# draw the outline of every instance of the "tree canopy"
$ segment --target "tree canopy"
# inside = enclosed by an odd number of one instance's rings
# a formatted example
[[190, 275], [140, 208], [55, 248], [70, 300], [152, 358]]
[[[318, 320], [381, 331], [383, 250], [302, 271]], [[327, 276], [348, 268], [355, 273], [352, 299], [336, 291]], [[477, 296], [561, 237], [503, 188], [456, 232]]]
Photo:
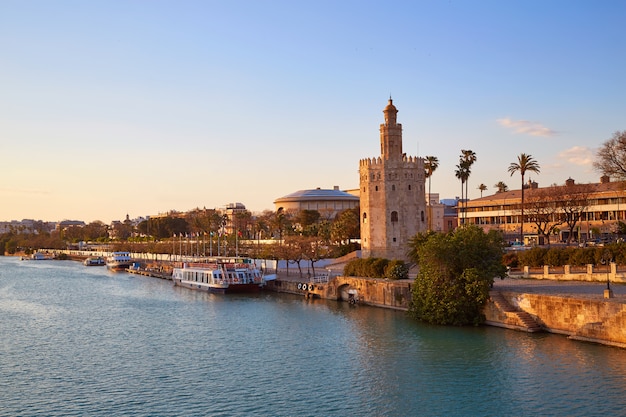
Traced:
[[410, 242], [411, 248], [409, 255], [420, 267], [413, 288], [412, 306], [410, 312], [412, 316], [420, 320], [435, 324], [456, 325], [480, 324], [485, 321], [482, 310], [489, 297], [489, 289], [495, 277], [505, 277], [506, 269], [502, 261], [504, 243], [501, 236], [497, 231], [484, 232], [481, 228], [472, 225], [447, 233], [432, 233], [416, 235]]
[[626, 130], [624, 131], [616, 131], [610, 139], [604, 142], [596, 154], [596, 159], [593, 164], [594, 168], [601, 173], [620, 180], [626, 180]]

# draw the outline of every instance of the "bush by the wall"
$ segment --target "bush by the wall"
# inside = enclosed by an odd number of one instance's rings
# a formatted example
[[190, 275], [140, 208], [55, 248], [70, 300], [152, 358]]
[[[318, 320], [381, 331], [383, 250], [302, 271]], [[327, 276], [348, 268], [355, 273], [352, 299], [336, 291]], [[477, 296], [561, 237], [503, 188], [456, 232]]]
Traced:
[[391, 261], [383, 258], [358, 258], [347, 263], [344, 268], [344, 276], [354, 276], [372, 278], [403, 279], [408, 277], [408, 268], [401, 260], [395, 260]]
[[408, 279], [409, 266], [401, 260], [393, 260], [388, 263], [384, 273], [384, 277], [391, 280]]

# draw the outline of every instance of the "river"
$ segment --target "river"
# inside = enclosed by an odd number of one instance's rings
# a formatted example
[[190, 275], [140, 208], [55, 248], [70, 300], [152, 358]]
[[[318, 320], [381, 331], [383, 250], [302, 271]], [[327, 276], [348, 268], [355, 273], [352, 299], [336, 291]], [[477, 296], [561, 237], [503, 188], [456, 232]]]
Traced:
[[0, 416], [348, 416], [522, 416], [555, 415], [563, 416], [624, 415], [626, 410], [626, 350], [572, 341], [559, 335], [525, 333], [489, 327], [457, 328], [424, 325], [407, 318], [403, 312], [274, 293], [251, 295], [212, 295], [172, 286], [171, 281], [108, 271], [103, 267], [86, 267], [74, 261], [21, 261], [15, 257], [0, 257]]

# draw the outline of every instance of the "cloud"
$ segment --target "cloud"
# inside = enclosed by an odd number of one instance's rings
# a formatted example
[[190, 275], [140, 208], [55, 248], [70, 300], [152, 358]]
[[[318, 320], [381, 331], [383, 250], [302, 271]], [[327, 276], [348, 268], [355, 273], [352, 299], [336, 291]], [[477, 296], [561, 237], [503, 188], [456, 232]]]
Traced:
[[564, 160], [569, 164], [591, 167], [594, 159], [594, 151], [590, 148], [579, 146], [575, 146], [559, 153], [557, 158]]
[[500, 125], [514, 130], [515, 134], [516, 133], [528, 134], [532, 136], [551, 137], [557, 135], [557, 132], [538, 123], [525, 120], [513, 120], [507, 117], [508, 118], [497, 119], [497, 121]]

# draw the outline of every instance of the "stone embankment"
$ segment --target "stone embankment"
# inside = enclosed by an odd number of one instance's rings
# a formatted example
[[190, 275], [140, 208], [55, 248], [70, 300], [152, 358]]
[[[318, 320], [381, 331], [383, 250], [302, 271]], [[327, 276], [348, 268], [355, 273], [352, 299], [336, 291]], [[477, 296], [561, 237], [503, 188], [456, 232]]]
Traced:
[[[544, 331], [566, 335], [573, 339], [621, 347], [626, 347], [626, 285], [611, 284], [610, 298], [606, 298], [606, 281], [602, 282], [525, 279], [516, 277], [496, 281], [490, 293], [491, 297], [484, 310], [488, 325], [528, 332]], [[306, 278], [280, 276], [276, 281], [268, 283], [267, 290], [301, 295], [308, 298], [320, 298], [402, 310], [408, 310], [411, 299], [412, 280], [388, 281], [390, 280], [336, 276], [325, 283], [311, 283]]]
[[[602, 269], [589, 266], [579, 271], [568, 268], [558, 271], [548, 267], [535, 271], [526, 269], [503, 280], [496, 280], [491, 292], [491, 297], [485, 308], [484, 312], [489, 325], [530, 332], [543, 331], [567, 335], [571, 339], [598, 343], [626, 348], [626, 285], [620, 284], [626, 281], [626, 275], [613, 264]], [[412, 279], [393, 281], [378, 279], [324, 275], [315, 277], [301, 276], [296, 271], [290, 274], [279, 273], [276, 280], [268, 282], [266, 290], [301, 295], [308, 298], [320, 298], [401, 310], [408, 310], [411, 299]], [[168, 279], [171, 275], [171, 262], [144, 262], [140, 268], [130, 272]]]

